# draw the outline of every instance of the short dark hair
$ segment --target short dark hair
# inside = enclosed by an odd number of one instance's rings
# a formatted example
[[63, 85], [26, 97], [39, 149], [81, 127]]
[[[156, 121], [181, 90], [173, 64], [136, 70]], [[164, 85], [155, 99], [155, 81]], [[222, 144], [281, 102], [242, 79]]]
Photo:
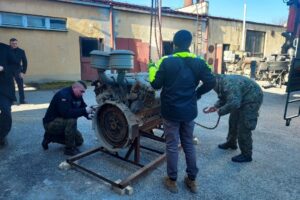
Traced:
[[192, 35], [190, 31], [182, 29], [184, 30], [181, 30], [175, 33], [173, 40], [173, 42], [176, 47], [184, 49], [188, 49], [190, 47], [192, 40]]
[[16, 38], [11, 38], [9, 41], [11, 42], [18, 41]]
[[76, 82], [80, 84], [85, 88], [86, 90], [87, 88], [87, 86], [85, 82], [81, 80], [80, 80]]

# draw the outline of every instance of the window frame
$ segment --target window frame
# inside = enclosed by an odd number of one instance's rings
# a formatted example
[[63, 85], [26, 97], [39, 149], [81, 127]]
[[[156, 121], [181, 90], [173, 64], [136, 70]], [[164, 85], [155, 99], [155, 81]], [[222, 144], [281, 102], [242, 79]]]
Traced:
[[[64, 32], [68, 31], [67, 24], [67, 18], [61, 18], [46, 16], [35, 15], [23, 14], [7, 12], [4, 12], [0, 11], [0, 28], [14, 28], [27, 29], [38, 30], [55, 31], [59, 31]], [[17, 25], [13, 24], [3, 24], [3, 17], [5, 14], [12, 15], [14, 15], [22, 17], [22, 21], [21, 24]], [[28, 25], [28, 21], [30, 17], [37, 18], [44, 20], [44, 26], [34, 26]], [[55, 20], [59, 21], [64, 22], [62, 28], [59, 28], [59, 26], [51, 26], [51, 20]]]

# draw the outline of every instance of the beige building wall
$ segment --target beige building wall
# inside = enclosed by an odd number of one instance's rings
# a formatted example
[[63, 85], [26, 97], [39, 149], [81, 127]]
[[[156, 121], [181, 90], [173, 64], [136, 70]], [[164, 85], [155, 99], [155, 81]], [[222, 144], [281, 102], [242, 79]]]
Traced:
[[[240, 48], [242, 37], [242, 25], [243, 25], [241, 21], [232, 21], [213, 18], [209, 18], [209, 32], [208, 36], [209, 40], [209, 44], [230, 44], [231, 50], [240, 50]], [[246, 23], [246, 30], [250, 30], [259, 31], [265, 32], [264, 56], [268, 56], [274, 53], [280, 53], [282, 46], [285, 40], [280, 34], [285, 31], [285, 28], [283, 27], [269, 25], [252, 23]], [[274, 31], [274, 35], [272, 37], [272, 31]]]
[[39, 15], [53, 17], [67, 18], [67, 32], [56, 31], [25, 29], [17, 29], [0, 27], [0, 42], [8, 43], [9, 39], [12, 37], [18, 38], [20, 48], [23, 48], [26, 52], [28, 63], [28, 69], [25, 81], [29, 82], [33, 81], [68, 80], [76, 80], [80, 79], [81, 72], [80, 53], [80, 46], [79, 39], [80, 37], [103, 38], [105, 49], [109, 49], [110, 36], [109, 33], [109, 8], [103, 8], [55, 2], [36, 0], [28, 0], [24, 1], [14, 0], [0, 0], [0, 11], [26, 14]]
[[[24, 1], [14, 0], [0, 0], [0, 11], [17, 13], [21, 14], [38, 15], [52, 17], [67, 18], [67, 31], [38, 30], [0, 27], [1, 42], [7, 43], [12, 36], [19, 40], [19, 46], [26, 51], [29, 64], [25, 80], [27, 82], [37, 81], [39, 82], [55, 80], [76, 80], [81, 78], [80, 46], [79, 39], [81, 37], [102, 38], [104, 43], [104, 50], [110, 51], [110, 28], [109, 7], [99, 7], [43, 0], [28, 0]], [[150, 37], [150, 15], [141, 11], [135, 12], [116, 8], [113, 12], [114, 18], [114, 29], [115, 37], [141, 39], [144, 43], [149, 43]], [[196, 35], [196, 21], [188, 17], [184, 18], [163, 16], [162, 21], [163, 26], [162, 31], [163, 41], [172, 41], [175, 32], [181, 29], [187, 29]], [[158, 60], [157, 48], [155, 41], [154, 31], [153, 29], [151, 48], [152, 60]], [[191, 51], [195, 51], [192, 46]], [[159, 35], [157, 30], [157, 37]]]
[[[114, 11], [115, 23], [115, 37], [128, 38], [133, 38], [142, 40], [142, 42], [149, 43], [150, 41], [150, 15], [145, 13], [137, 13], [122, 11]], [[189, 30], [194, 36], [196, 32], [196, 21], [192, 19], [179, 18], [166, 16], [162, 16], [162, 41], [172, 41], [174, 35], [178, 30], [183, 29]], [[151, 53], [153, 61], [158, 59], [157, 46], [155, 40], [154, 23], [153, 25], [152, 37], [151, 48]], [[159, 42], [159, 37], [158, 24], [157, 27], [157, 39]], [[193, 47], [191, 47], [191, 51], [194, 51]]]

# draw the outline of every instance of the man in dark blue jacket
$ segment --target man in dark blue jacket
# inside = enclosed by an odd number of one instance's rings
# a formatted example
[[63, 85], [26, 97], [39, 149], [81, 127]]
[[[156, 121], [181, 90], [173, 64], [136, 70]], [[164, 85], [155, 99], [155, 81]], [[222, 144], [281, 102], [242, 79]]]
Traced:
[[15, 101], [15, 91], [13, 79], [13, 75], [11, 70], [8, 66], [8, 56], [9, 46], [5, 44], [1, 43], [0, 44], [0, 148], [5, 146], [7, 144], [6, 137], [10, 130], [12, 125], [11, 106], [13, 101]]
[[27, 60], [26, 55], [24, 50], [18, 47], [18, 40], [15, 38], [11, 38], [10, 41], [9, 61], [9, 67], [13, 69], [13, 75], [17, 84], [18, 88], [19, 96], [19, 100], [20, 104], [22, 104], [26, 103], [25, 99], [23, 82], [24, 76], [27, 70]]
[[[196, 159], [195, 149], [193, 145], [193, 140], [194, 120], [197, 116], [197, 100], [204, 94], [213, 89], [215, 83], [215, 79], [211, 72], [207, 63], [201, 58], [189, 52], [189, 46], [191, 45], [192, 37], [191, 33], [186, 30], [180, 30], [174, 35], [173, 42], [175, 46], [175, 51], [173, 55], [162, 57], [157, 64], [149, 67], [149, 81], [154, 89], [158, 89], [162, 88], [161, 95], [161, 113], [164, 119], [163, 123], [166, 141], [167, 169], [168, 177], [165, 178], [164, 182], [168, 190], [174, 193], [178, 192], [176, 183], [177, 175], [178, 149], [179, 137], [186, 157], [187, 170], [186, 168], [187, 176], [185, 179], [185, 183], [192, 193], [197, 193], [196, 178], [198, 171]], [[200, 81], [203, 82], [201, 86], [197, 88]]]
[[56, 93], [51, 101], [48, 109], [43, 119], [43, 123], [45, 130], [44, 138], [42, 144], [43, 148], [47, 151], [49, 142], [61, 143], [66, 145], [64, 154], [68, 155], [75, 155], [81, 152], [76, 148], [83, 143], [83, 138], [81, 133], [77, 129], [77, 118], [84, 116], [88, 119], [91, 119], [93, 116], [93, 108], [86, 105], [82, 97], [87, 87], [84, 82], [80, 81], [74, 83], [71, 87], [69, 87], [62, 89]]

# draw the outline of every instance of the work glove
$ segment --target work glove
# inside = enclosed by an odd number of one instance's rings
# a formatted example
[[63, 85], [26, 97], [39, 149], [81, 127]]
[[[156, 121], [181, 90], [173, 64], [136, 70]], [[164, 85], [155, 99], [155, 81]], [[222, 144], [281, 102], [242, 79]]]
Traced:
[[86, 113], [89, 114], [94, 114], [95, 112], [95, 108], [91, 107], [93, 106], [88, 106], [84, 109], [86, 109]]

